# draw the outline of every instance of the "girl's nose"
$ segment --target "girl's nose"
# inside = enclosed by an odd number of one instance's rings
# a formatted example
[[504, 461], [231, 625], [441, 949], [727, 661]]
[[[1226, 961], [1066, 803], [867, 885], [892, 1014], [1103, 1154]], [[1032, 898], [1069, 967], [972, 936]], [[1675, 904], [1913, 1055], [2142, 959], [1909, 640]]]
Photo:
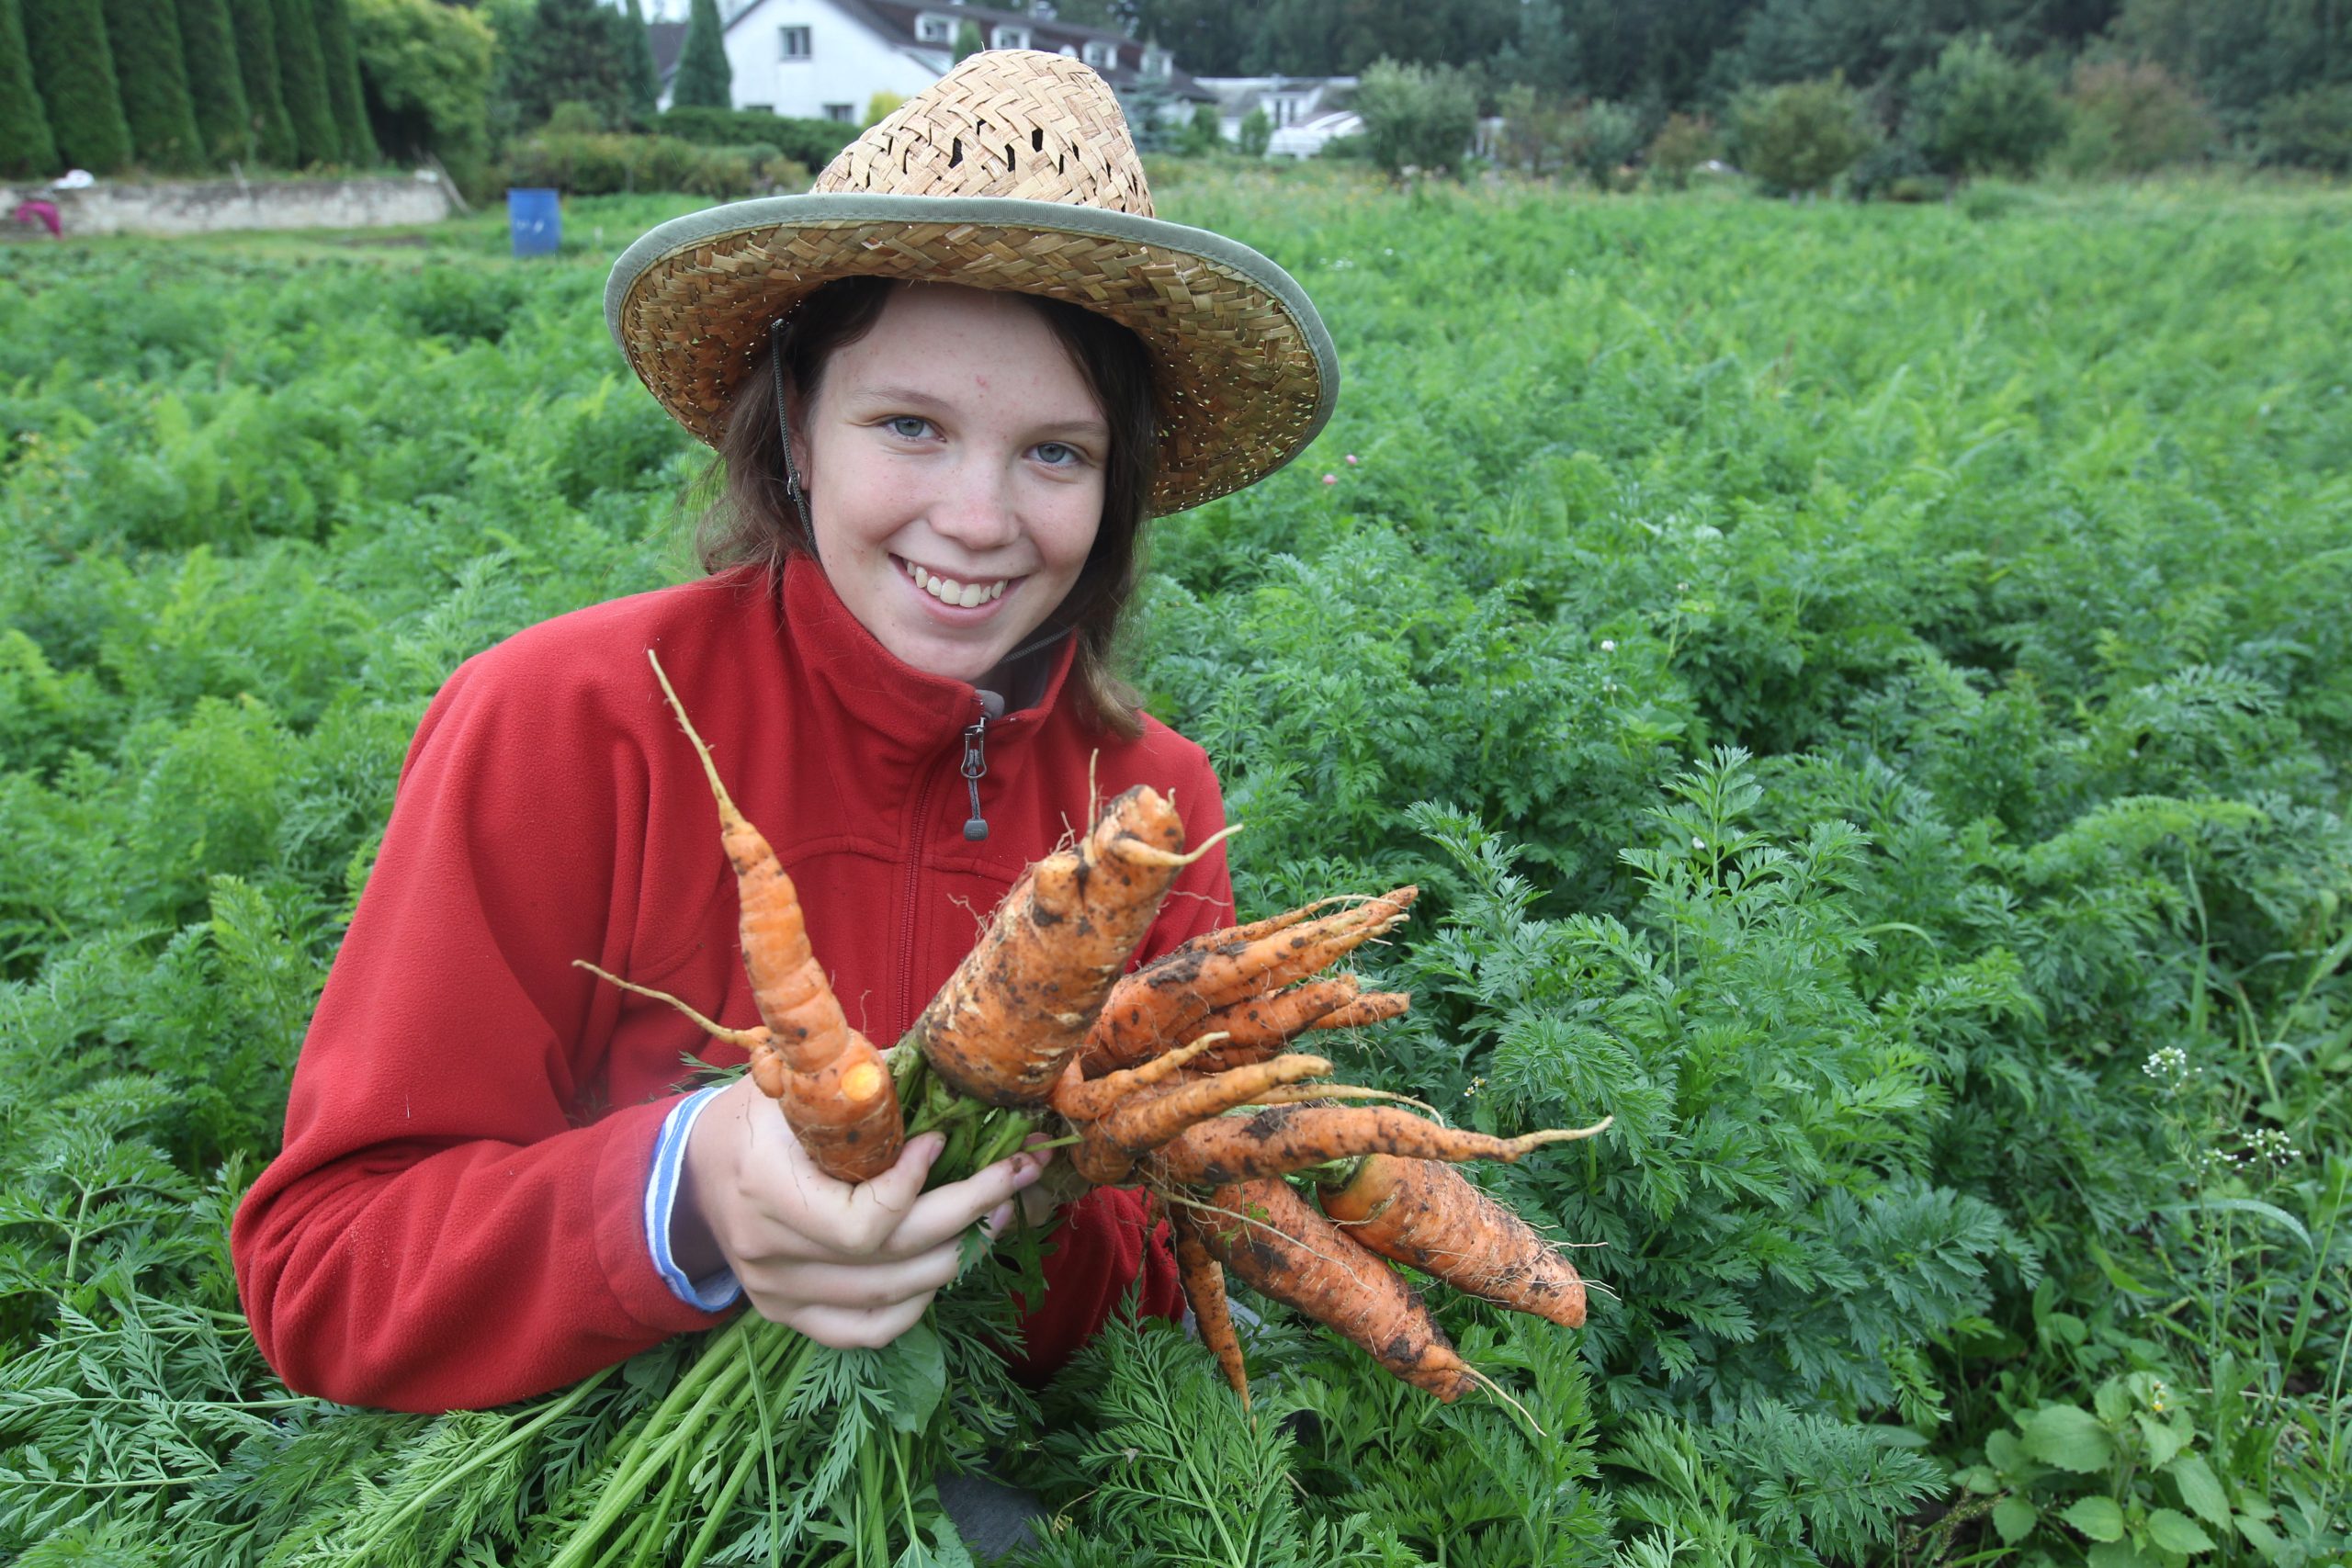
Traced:
[[1021, 526], [1008, 475], [1001, 466], [987, 461], [967, 460], [958, 464], [931, 509], [930, 522], [935, 533], [976, 553], [1000, 548], [1017, 540]]

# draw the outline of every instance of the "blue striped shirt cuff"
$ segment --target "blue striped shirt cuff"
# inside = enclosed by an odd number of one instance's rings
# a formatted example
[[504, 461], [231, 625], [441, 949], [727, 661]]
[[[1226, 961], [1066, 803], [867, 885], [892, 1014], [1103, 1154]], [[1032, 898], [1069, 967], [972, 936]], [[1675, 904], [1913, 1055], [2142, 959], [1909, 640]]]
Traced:
[[718, 1312], [733, 1304], [742, 1293], [731, 1269], [725, 1268], [699, 1281], [689, 1281], [674, 1260], [670, 1245], [671, 1220], [682, 1178], [684, 1154], [693, 1123], [719, 1088], [711, 1087], [684, 1097], [664, 1118], [657, 1141], [645, 1196], [644, 1221], [648, 1247], [658, 1273], [680, 1300], [707, 1312]]

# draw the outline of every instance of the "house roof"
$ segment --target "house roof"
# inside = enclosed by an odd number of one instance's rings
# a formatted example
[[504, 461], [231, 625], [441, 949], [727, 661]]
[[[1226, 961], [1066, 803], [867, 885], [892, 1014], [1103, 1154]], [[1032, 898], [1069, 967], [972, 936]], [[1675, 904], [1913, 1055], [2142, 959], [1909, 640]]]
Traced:
[[[937, 68], [942, 73], [954, 62], [949, 47], [922, 41], [917, 32], [918, 19], [926, 14], [971, 20], [986, 31], [998, 24], [1027, 29], [1032, 47], [1057, 53], [1066, 47], [1081, 55], [1087, 42], [1113, 44], [1119, 51], [1117, 66], [1100, 72], [1114, 90], [1124, 95], [1138, 89], [1147, 80], [1138, 67], [1145, 44], [1116, 29], [1040, 17], [1026, 12], [938, 0], [831, 0], [834, 5], [893, 43], [912, 52], [938, 56]], [[1199, 102], [1215, 102], [1216, 96], [1176, 67], [1171, 61], [1168, 73], [1157, 81], [1174, 97]], [[656, 68], [666, 81], [683, 44], [683, 24], [679, 40], [665, 61], [656, 41]], [[762, 9], [764, 0], [749, 0], [725, 24], [727, 31]]]

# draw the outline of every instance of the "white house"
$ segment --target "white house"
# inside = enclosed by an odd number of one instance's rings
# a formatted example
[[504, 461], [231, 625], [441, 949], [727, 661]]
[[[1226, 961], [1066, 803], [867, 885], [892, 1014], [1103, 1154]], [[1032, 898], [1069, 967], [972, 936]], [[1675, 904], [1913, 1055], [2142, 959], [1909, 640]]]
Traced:
[[[956, 37], [965, 22], [975, 26], [986, 49], [1039, 49], [1082, 60], [1102, 73], [1135, 116], [1136, 105], [1159, 99], [1163, 119], [1188, 119], [1193, 104], [1211, 97], [1175, 66], [1167, 51], [1113, 30], [1057, 21], [1046, 3], [1024, 12], [936, 0], [741, 0], [730, 13], [723, 1], [724, 39], [732, 74], [732, 98], [738, 109], [766, 109], [784, 116], [862, 123], [876, 94], [910, 97], [947, 71], [954, 62]], [[656, 62], [663, 80], [662, 106], [667, 107], [684, 25], [656, 24]]]
[[1272, 129], [1269, 155], [1304, 157], [1316, 156], [1331, 138], [1362, 130], [1362, 120], [1347, 107], [1358, 81], [1354, 76], [1303, 77], [1276, 75], [1254, 77], [1201, 77], [1193, 80], [1217, 101], [1222, 134], [1228, 143], [1238, 141], [1240, 123], [1254, 110], [1263, 110]]

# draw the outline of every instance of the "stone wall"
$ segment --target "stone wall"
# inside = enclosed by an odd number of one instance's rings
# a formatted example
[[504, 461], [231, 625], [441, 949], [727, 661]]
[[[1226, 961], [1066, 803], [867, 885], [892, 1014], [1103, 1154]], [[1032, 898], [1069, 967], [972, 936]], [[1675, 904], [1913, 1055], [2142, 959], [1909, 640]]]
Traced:
[[411, 176], [386, 176], [330, 180], [296, 180], [121, 183], [104, 181], [81, 189], [55, 190], [41, 185], [0, 188], [0, 219], [28, 197], [56, 203], [66, 239], [122, 233], [169, 236], [232, 230], [277, 230], [413, 225], [436, 221], [458, 209], [442, 177], [429, 168]]

